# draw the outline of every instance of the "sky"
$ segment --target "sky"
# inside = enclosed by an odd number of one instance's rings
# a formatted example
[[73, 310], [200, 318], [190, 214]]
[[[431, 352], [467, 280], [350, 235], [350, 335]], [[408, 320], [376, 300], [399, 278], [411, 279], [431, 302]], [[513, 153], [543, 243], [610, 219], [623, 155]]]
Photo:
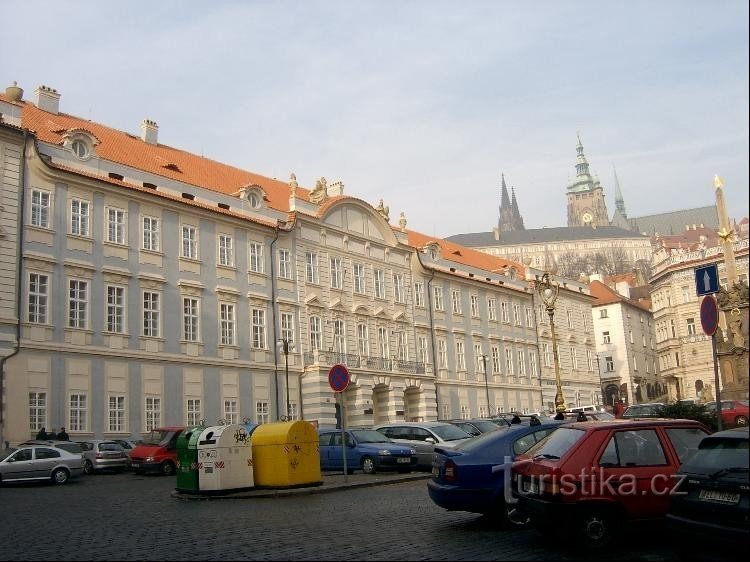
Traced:
[[28, 101], [41, 83], [61, 93], [60, 110], [138, 135], [144, 117], [159, 123], [159, 142], [286, 182], [293, 171], [301, 185], [312, 189], [319, 177], [344, 181], [345, 193], [376, 205], [383, 198], [394, 224], [403, 210], [410, 229], [434, 236], [489, 231], [497, 224], [501, 171], [514, 191], [527, 228], [566, 226], [566, 185], [573, 176], [578, 133], [592, 170], [601, 180], [610, 214], [614, 211], [615, 169], [630, 218], [714, 204], [713, 174], [723, 177], [730, 217], [748, 216], [749, 91], [748, 0], [583, 0], [519, 2], [515, 0], [411, 0], [147, 1], [27, 0], [0, 4], [0, 87], [17, 81]]

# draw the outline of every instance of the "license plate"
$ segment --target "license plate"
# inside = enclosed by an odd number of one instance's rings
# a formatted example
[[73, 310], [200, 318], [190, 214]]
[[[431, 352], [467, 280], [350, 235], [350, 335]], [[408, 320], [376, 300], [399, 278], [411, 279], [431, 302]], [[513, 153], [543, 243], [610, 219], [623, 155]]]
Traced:
[[134, 468], [139, 468], [140, 466], [140, 464], [136, 463], [131, 463], [131, 467]]
[[397, 463], [410, 463], [411, 461], [412, 460], [408, 457], [398, 457], [397, 459]]
[[723, 492], [716, 490], [708, 490], [704, 489], [699, 492], [699, 500], [704, 501], [708, 501], [732, 504], [738, 503], [740, 498], [740, 493]]

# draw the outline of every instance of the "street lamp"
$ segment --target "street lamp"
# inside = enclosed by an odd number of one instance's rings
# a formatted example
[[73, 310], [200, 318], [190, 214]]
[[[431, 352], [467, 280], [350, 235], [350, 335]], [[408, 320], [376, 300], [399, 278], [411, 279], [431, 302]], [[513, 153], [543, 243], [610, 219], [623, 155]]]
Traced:
[[559, 366], [559, 361], [554, 322], [555, 303], [559, 293], [559, 284], [550, 280], [550, 273], [545, 271], [541, 278], [537, 283], [536, 288], [542, 300], [550, 319], [551, 332], [555, 373], [557, 389], [554, 401], [557, 414], [555, 419], [563, 419], [566, 407], [562, 389]]
[[[604, 390], [603, 386], [601, 370], [600, 365], [600, 360], [599, 353], [595, 351], [595, 355], [599, 377], [600, 387], [600, 391], [599, 395], [602, 402], [606, 403], [604, 399]], [[597, 405], [599, 405], [598, 401], [599, 399], [597, 397]]]
[[294, 350], [294, 346], [290, 339], [280, 338], [277, 342], [277, 346], [283, 353], [285, 357], [286, 402], [286, 414], [284, 417], [284, 421], [288, 421], [290, 417], [290, 413], [291, 409], [290, 402], [289, 375], [289, 369], [288, 358], [289, 352]]
[[485, 377], [485, 385], [487, 404], [487, 416], [489, 417], [491, 416], [490, 409], [490, 401], [488, 385], [487, 361], [487, 355], [483, 354], [480, 356], [483, 362], [484, 373]]

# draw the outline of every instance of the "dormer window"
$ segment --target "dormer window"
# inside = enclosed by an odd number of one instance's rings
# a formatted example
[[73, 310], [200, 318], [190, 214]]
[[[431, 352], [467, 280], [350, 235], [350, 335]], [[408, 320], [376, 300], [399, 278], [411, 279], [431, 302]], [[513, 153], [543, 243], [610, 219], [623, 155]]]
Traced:
[[256, 210], [260, 209], [266, 199], [266, 194], [262, 187], [256, 184], [252, 184], [242, 188], [240, 192], [240, 197], [245, 199], [248, 202], [251, 209]]
[[71, 144], [71, 148], [73, 152], [78, 158], [83, 159], [87, 158], [90, 154], [90, 150], [88, 144], [84, 140], [80, 139], [75, 139]]
[[250, 192], [248, 195], [248, 201], [253, 209], [259, 209], [261, 200], [257, 192]]

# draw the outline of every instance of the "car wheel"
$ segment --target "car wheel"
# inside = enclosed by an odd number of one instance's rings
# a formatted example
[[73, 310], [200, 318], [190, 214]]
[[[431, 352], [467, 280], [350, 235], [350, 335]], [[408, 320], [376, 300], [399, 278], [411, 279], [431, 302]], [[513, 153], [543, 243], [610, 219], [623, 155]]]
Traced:
[[86, 460], [84, 464], [83, 470], [85, 474], [89, 475], [93, 474], [94, 470], [93, 464], [90, 460]]
[[748, 417], [743, 415], [740, 415], [735, 418], [735, 424], [738, 426], [747, 426], [748, 424]]
[[364, 474], [371, 474], [375, 473], [375, 464], [372, 458], [368, 456], [366, 456], [361, 459], [361, 464], [362, 470]]
[[168, 476], [174, 475], [175, 473], [175, 465], [170, 461], [164, 461], [161, 465], [160, 469], [162, 474]]
[[503, 521], [504, 525], [510, 528], [520, 528], [528, 526], [530, 522], [530, 518], [527, 515], [520, 511], [518, 504], [509, 504], [503, 501]]
[[584, 542], [585, 546], [592, 550], [599, 550], [609, 545], [613, 539], [616, 527], [616, 523], [615, 518], [611, 512], [603, 509], [594, 509], [587, 512], [577, 520], [579, 534]]
[[52, 472], [51, 478], [53, 483], [60, 485], [64, 484], [68, 481], [69, 477], [68, 471], [62, 468], [59, 468]]

